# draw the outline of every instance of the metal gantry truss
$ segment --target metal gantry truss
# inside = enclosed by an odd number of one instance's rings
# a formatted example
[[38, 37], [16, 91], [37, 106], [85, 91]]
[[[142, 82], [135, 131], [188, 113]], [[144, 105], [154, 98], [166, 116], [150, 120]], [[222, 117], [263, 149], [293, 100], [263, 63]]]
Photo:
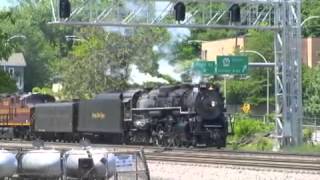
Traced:
[[[175, 0], [104, 0], [74, 0], [75, 3], [71, 0], [72, 8], [72, 12], [70, 18], [66, 19], [59, 19], [58, 12], [58, 0], [51, 0], [53, 19], [52, 24], [84, 25], [128, 27], [145, 26], [168, 27], [204, 28], [217, 28], [240, 29], [248, 29], [252, 28], [259, 29], [266, 29], [275, 30], [279, 29], [279, 26], [273, 24], [274, 8], [276, 1], [266, 0], [178, 0], [181, 2], [185, 2], [187, 6], [187, 12], [186, 19], [182, 22], [175, 22], [173, 6], [179, 1]], [[233, 24], [228, 21], [229, 17], [229, 9], [233, 4], [235, 2], [241, 3], [242, 14], [241, 23]], [[194, 4], [200, 4], [200, 6], [194, 6]]]
[[[77, 25], [84, 26], [105, 26], [128, 27], [139, 27], [143, 26], [148, 27], [187, 28], [204, 28], [227, 29], [256, 29], [270, 31], [274, 31], [275, 70], [276, 120], [277, 130], [276, 137], [282, 145], [295, 144], [300, 144], [302, 140], [302, 99], [301, 76], [301, 0], [179, 0], [185, 3], [187, 12], [186, 19], [182, 22], [176, 22], [173, 7], [178, 0], [74, 0], [70, 0], [72, 9], [71, 17], [64, 19], [59, 18], [59, 8], [58, 0], [51, 0], [51, 5], [53, 18], [51, 24]], [[230, 21], [230, 14], [229, 9], [235, 3], [239, 4], [241, 8], [241, 22], [234, 23]]]

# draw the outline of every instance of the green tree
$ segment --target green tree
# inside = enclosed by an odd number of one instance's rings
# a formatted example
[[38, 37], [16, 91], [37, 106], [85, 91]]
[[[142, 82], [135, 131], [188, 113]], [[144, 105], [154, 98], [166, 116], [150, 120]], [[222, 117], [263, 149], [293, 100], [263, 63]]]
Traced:
[[[154, 76], [161, 76], [158, 72], [158, 61], [162, 54], [153, 51], [154, 45], [160, 46], [170, 38], [165, 29], [151, 29], [139, 28], [131, 30], [133, 35], [128, 34], [121, 36], [114, 33], [107, 33], [101, 28], [97, 34], [89, 28], [70, 27], [66, 26], [48, 25], [48, 23], [51, 19], [50, 1], [32, 0], [21, 0], [16, 8], [12, 9], [12, 13], [18, 23], [11, 25], [8, 20], [0, 22], [4, 30], [11, 33], [8, 35], [23, 34], [28, 38], [19, 46], [17, 51], [23, 51], [27, 62], [27, 66], [25, 70], [25, 89], [30, 92], [33, 87], [48, 87], [50, 83], [58, 79], [62, 79], [64, 83], [70, 82], [70, 86], [75, 88], [80, 84], [88, 84], [80, 87], [81, 92], [74, 91], [73, 94], [70, 89], [68, 96], [71, 97], [74, 95], [78, 97], [83, 96], [90, 97], [94, 94], [105, 89], [115, 89], [116, 84], [120, 83], [119, 88], [121, 89], [127, 86], [125, 80], [128, 79], [131, 64], [137, 65], [138, 69], [143, 72], [149, 73]], [[99, 75], [107, 73], [105, 69], [107, 65], [113, 70], [108, 81], [108, 88], [99, 85], [103, 78]], [[66, 41], [65, 35], [76, 35], [85, 42], [81, 42]], [[76, 75], [86, 77], [82, 83], [78, 82]], [[99, 11], [106, 6], [94, 7]], [[107, 6], [110, 1], [102, 1], [102, 3]], [[91, 75], [98, 78], [90, 79]], [[109, 83], [112, 79], [115, 83]], [[78, 19], [86, 18], [79, 16]], [[117, 70], [122, 73], [113, 72]], [[76, 68], [86, 68], [79, 70]], [[86, 88], [89, 92], [84, 92]], [[79, 1], [73, 1], [74, 4]], [[110, 37], [107, 40], [106, 36]], [[80, 70], [83, 70], [82, 74]]]
[[[302, 19], [305, 19], [311, 16], [320, 16], [320, 1], [310, 0], [304, 0], [302, 3]], [[313, 37], [319, 37], [320, 35], [320, 25], [320, 19], [315, 19], [308, 21], [303, 27], [303, 36], [306, 37], [312, 36]]]
[[318, 66], [314, 68], [303, 67], [303, 76], [302, 80], [303, 90], [303, 97], [304, 109], [305, 115], [312, 116], [319, 116], [320, 114], [320, 96], [319, 98], [320, 90], [320, 67]]
[[110, 91], [127, 89], [128, 85], [127, 82], [130, 75], [130, 65], [136, 64], [140, 71], [149, 73], [152, 75], [159, 76], [161, 75], [157, 72], [158, 66], [159, 55], [153, 51], [153, 45], [158, 44], [169, 39], [165, 38], [166, 32], [161, 29], [137, 29], [133, 35], [129, 36], [122, 36], [117, 33], [106, 33], [102, 28], [92, 28], [90, 29], [85, 29], [78, 35], [83, 38], [82, 42], [77, 42], [67, 58], [62, 61], [58, 60], [55, 64], [57, 71], [62, 75], [63, 89], [66, 98], [90, 98], [99, 93], [106, 90]]
[[[274, 37], [274, 33], [269, 31], [249, 30], [247, 35], [246, 36], [245, 50], [252, 50], [256, 51], [260, 53], [265, 57], [267, 61], [272, 62], [274, 62], [274, 41], [273, 43]], [[247, 54], [251, 59], [251, 61], [256, 62], [264, 62], [262, 58], [254, 54]]]
[[12, 93], [16, 91], [17, 90], [16, 83], [16, 82], [12, 79], [11, 78], [8, 73], [7, 73], [2, 70], [0, 70], [0, 94], [5, 93]]
[[[228, 87], [229, 91], [227, 96], [235, 97], [238, 95], [243, 94], [237, 97], [242, 97], [243, 101], [240, 103], [246, 102], [258, 105], [258, 104], [265, 103], [267, 99], [266, 97], [267, 89], [267, 68], [258, 68], [256, 69], [251, 69], [248, 75], [250, 78], [246, 80], [240, 80], [237, 82], [233, 81], [227, 84], [233, 88]], [[268, 62], [274, 62], [274, 54], [273, 39], [274, 34], [273, 32], [254, 30], [249, 30], [246, 36], [246, 41], [245, 45], [244, 50], [250, 50], [257, 51], [265, 57]], [[269, 81], [271, 86], [269, 87], [270, 93], [270, 97], [274, 97], [273, 96], [272, 89], [274, 89], [274, 70], [269, 68]], [[264, 60], [259, 56], [253, 53], [248, 53], [244, 54], [240, 53], [243, 55], [249, 56], [249, 62], [264, 62]], [[234, 102], [238, 101], [237, 104], [241, 102], [238, 100], [234, 99], [233, 103]], [[275, 99], [271, 98], [271, 102]], [[236, 96], [231, 96], [235, 94]]]
[[[12, 43], [10, 40], [10, 36], [9, 32], [2, 28], [0, 28], [0, 59], [5, 59], [5, 61], [9, 57], [16, 46], [16, 44]], [[2, 21], [6, 21], [8, 25], [9, 24], [11, 25], [15, 24], [15, 20], [11, 12], [4, 11], [0, 11], [0, 20]]]
[[43, 87], [50, 83], [52, 72], [48, 63], [54, 60], [66, 56], [71, 46], [65, 41], [65, 36], [73, 32], [72, 28], [48, 25], [48, 22], [51, 20], [50, 1], [26, 0], [20, 1], [19, 5], [11, 10], [12, 15], [16, 23], [12, 24], [9, 19], [0, 22], [3, 30], [9, 32], [9, 36], [20, 34], [27, 36], [23, 41], [19, 40], [15, 40], [17, 47], [15, 51], [23, 52], [27, 65], [25, 69], [25, 90], [30, 92], [34, 86]]
[[[9, 41], [10, 39], [10, 35], [7, 31], [2, 28], [0, 28], [0, 60], [7, 60], [16, 46], [15, 45], [15, 44]], [[17, 90], [15, 81], [14, 80], [10, 78], [9, 74], [0, 69], [0, 94], [3, 93], [11, 93], [16, 91]], [[0, 20], [2, 21], [6, 21], [11, 24], [14, 24], [14, 18], [13, 18], [11, 13], [10, 12], [2, 11], [0, 13]]]
[[265, 94], [263, 95], [264, 90], [263, 81], [256, 80], [250, 79], [246, 80], [232, 79], [234, 80], [229, 80], [227, 83], [227, 103], [230, 104], [238, 104], [249, 103], [255, 105], [261, 104], [261, 103], [265, 102], [266, 98], [265, 99]]

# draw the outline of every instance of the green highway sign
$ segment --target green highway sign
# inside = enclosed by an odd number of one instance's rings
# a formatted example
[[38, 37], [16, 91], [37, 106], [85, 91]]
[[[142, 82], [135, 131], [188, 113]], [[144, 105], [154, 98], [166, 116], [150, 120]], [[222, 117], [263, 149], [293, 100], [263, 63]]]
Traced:
[[232, 74], [246, 74], [248, 71], [248, 57], [246, 56], [217, 56], [217, 61], [208, 61], [202, 60], [198, 61], [194, 61], [192, 65], [192, 70], [196, 72], [198, 72], [204, 75], [211, 75]]
[[192, 70], [196, 72], [198, 72], [204, 75], [212, 75], [216, 74], [216, 70], [215, 63], [214, 61], [206, 61], [202, 60], [200, 61], [194, 61], [192, 65]]
[[217, 62], [216, 73], [219, 74], [246, 74], [248, 71], [248, 57], [246, 56], [217, 56]]

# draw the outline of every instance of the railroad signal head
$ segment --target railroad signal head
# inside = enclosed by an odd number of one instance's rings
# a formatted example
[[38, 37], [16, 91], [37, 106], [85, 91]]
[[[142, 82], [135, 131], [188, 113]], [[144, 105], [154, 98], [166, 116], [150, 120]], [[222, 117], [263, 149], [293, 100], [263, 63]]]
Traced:
[[179, 2], [177, 3], [176, 3], [174, 7], [175, 13], [175, 19], [178, 21], [183, 21], [185, 20], [186, 8], [184, 4], [185, 3]]
[[233, 4], [230, 9], [231, 22], [240, 22], [241, 20], [241, 9], [239, 5], [240, 4]]
[[59, 14], [60, 18], [66, 18], [70, 17], [71, 9], [71, 5], [69, 1], [70, 0], [60, 0], [59, 3]]

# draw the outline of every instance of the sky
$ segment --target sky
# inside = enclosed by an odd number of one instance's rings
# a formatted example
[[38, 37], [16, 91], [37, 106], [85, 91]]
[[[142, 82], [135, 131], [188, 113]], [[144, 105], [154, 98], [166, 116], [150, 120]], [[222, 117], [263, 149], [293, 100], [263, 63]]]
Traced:
[[[152, 81], [165, 82], [165, 81], [159, 78], [153, 77], [148, 74], [143, 73], [139, 72], [139, 71], [135, 65], [134, 65], [130, 67], [132, 68], [132, 70], [130, 80], [130, 82], [135, 83], [141, 84], [144, 82], [148, 81]], [[169, 65], [168, 61], [165, 59], [161, 59], [159, 62], [159, 73], [168, 75], [177, 80], [181, 80], [180, 76], [179, 74], [175, 72], [175, 68], [173, 66]], [[168, 30], [171, 36], [171, 38], [170, 42], [178, 41], [182, 39], [184, 37], [190, 35], [190, 31], [188, 29], [182, 28], [170, 28]], [[5, 8], [16, 5], [18, 1], [14, 0], [0, 0], [0, 8]], [[156, 5], [156, 12], [161, 13], [166, 6], [167, 6], [167, 2], [158, 2]]]
[[18, 2], [15, 0], [0, 0], [0, 8], [3, 8], [12, 6], [16, 4]]
[[[181, 80], [180, 73], [179, 75], [176, 71], [175, 73], [175, 67], [171, 66], [166, 59], [161, 59], [159, 62], [159, 67], [158, 71], [159, 73], [168, 75], [177, 80]], [[158, 78], [152, 77], [150, 75], [139, 72], [135, 67], [132, 68], [131, 77], [131, 82], [133, 79], [135, 83], [141, 84], [146, 81], [153, 81], [164, 82], [164, 81]], [[190, 36], [190, 30], [185, 28], [169, 28], [168, 31], [170, 34], [171, 38], [170, 42], [178, 41], [182, 39], [186, 36]], [[156, 7], [156, 12], [159, 13], [163, 12], [163, 10], [167, 7], [168, 3], [169, 2], [157, 2]]]

